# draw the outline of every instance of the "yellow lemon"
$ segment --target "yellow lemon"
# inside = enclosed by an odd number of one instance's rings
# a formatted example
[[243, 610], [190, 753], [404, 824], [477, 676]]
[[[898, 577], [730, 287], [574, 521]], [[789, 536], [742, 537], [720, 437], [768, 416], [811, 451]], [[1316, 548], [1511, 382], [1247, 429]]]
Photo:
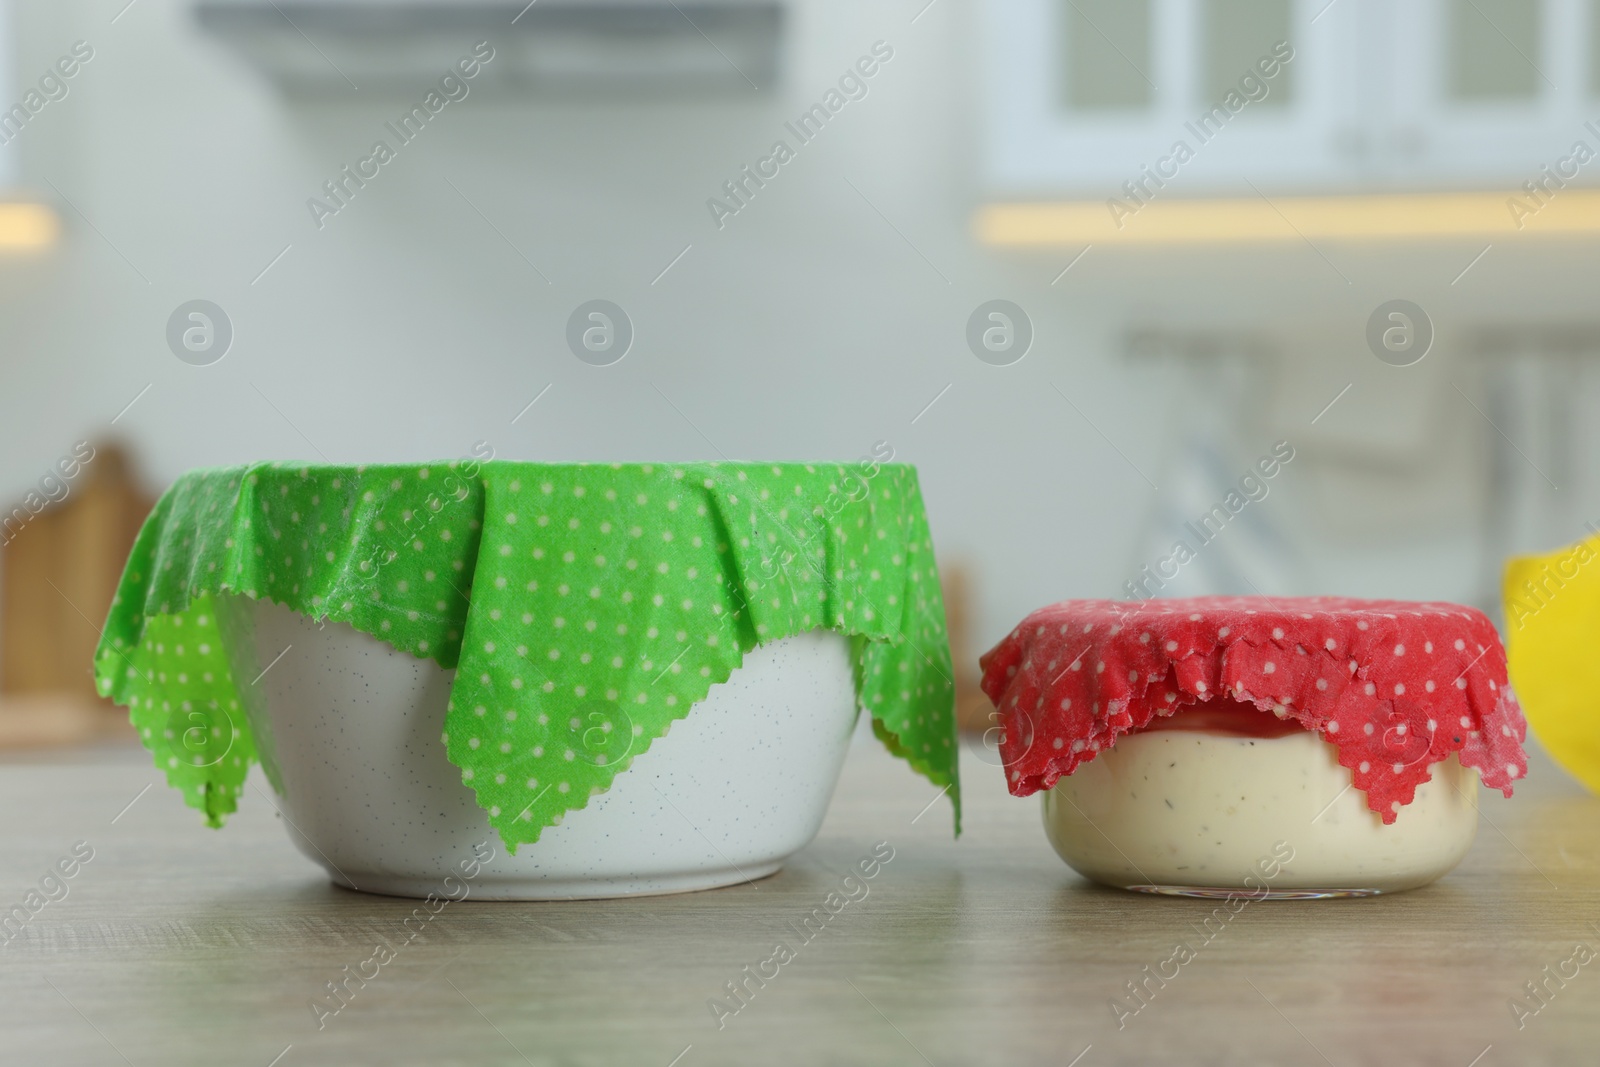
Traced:
[[1594, 537], [1546, 555], [1515, 558], [1507, 563], [1504, 580], [1505, 622], [1510, 679], [1532, 730], [1552, 757], [1591, 791], [1600, 793], [1600, 537]]

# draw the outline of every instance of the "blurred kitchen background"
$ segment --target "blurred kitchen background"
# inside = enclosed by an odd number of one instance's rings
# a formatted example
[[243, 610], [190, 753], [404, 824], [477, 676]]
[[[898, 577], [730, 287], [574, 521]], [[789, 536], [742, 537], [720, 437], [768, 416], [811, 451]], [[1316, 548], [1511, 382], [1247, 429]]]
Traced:
[[[462, 457], [484, 440], [502, 459], [858, 459], [883, 441], [920, 469], [965, 665], [1035, 606], [1066, 597], [1121, 597], [1165, 566], [1162, 593], [1325, 593], [1462, 600], [1495, 613], [1501, 560], [1578, 539], [1600, 515], [1597, 269], [1600, 252], [1600, 4], [1590, 0], [238, 0], [0, 1], [0, 369], [0, 744], [90, 737], [118, 718], [93, 704], [88, 659], [129, 539], [153, 498], [186, 468], [269, 459], [376, 461]], [[633, 333], [624, 357], [573, 350], [568, 319], [596, 298], [620, 307]], [[470, 80], [441, 78], [482, 42], [493, 52]], [[1293, 454], [1269, 479], [1250, 472], [1282, 442]], [[1189, 526], [1221, 504], [1208, 544]], [[1179, 538], [1197, 547], [1193, 560], [1167, 564]]]

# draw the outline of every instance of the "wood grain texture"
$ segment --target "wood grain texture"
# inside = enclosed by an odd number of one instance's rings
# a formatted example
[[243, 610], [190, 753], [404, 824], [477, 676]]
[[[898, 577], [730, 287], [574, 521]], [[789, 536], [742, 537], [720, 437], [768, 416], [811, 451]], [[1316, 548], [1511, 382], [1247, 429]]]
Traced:
[[[0, 693], [75, 697], [95, 705], [108, 719], [125, 719], [125, 714], [99, 698], [89, 668], [130, 548], [154, 502], [140, 489], [128, 455], [114, 444], [101, 443], [72, 479], [55, 478], [54, 489], [66, 495], [32, 516], [20, 502], [0, 502]], [[36, 504], [44, 498], [36, 489], [28, 494]], [[53, 468], [42, 472], [49, 477], [59, 473]], [[93, 735], [79, 731], [80, 740]]]
[[[274, 1064], [548, 1064], [938, 1064], [1139, 1064], [1436, 1064], [1448, 1067], [1594, 1063], [1600, 1046], [1600, 958], [1579, 970], [1520, 1031], [1507, 1003], [1582, 942], [1600, 948], [1600, 806], [1541, 757], [1511, 802], [1486, 793], [1480, 839], [1463, 866], [1439, 884], [1413, 893], [1356, 901], [1248, 905], [1120, 1030], [1108, 1003], [1146, 966], [1167, 959], [1213, 906], [1092, 888], [1060, 864], [1044, 840], [1037, 801], [1009, 798], [996, 768], [964, 752], [970, 806], [965, 837], [950, 841], [948, 807], [923, 783], [870, 745], [856, 746], [821, 836], [780, 874], [755, 884], [704, 893], [608, 902], [451, 904], [410, 944], [400, 924], [414, 903], [337, 890], [288, 844], [256, 778], [234, 823], [214, 834], [159, 781], [141, 752], [115, 748], [71, 755], [14, 756], [0, 766], [0, 801], [7, 816], [0, 858], [0, 909], [12, 906], [81, 839], [96, 855], [0, 954], [0, 1062], [7, 1064]], [[885, 840], [896, 852], [869, 887], [806, 945], [790, 929], [823, 902], [849, 868]], [[364, 962], [382, 939], [399, 952], [321, 1031], [309, 1003], [343, 968]], [[779, 939], [797, 954], [720, 1030], [706, 1004], [748, 965], [767, 958]]]

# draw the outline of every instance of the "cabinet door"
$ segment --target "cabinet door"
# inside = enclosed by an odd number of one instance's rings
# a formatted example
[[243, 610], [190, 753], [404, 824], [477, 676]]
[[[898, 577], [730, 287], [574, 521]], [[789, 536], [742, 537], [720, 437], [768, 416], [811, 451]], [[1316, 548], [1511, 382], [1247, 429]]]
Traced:
[[986, 175], [991, 193], [1123, 197], [1131, 181], [1136, 191], [1161, 196], [1239, 194], [1321, 188], [1348, 180], [1346, 172], [1363, 164], [1341, 140], [1375, 104], [1365, 96], [1370, 82], [1372, 13], [1376, 0], [1181, 0], [997, 0], [986, 7], [987, 119]]
[[[1395, 88], [1390, 126], [1381, 145], [1383, 167], [1392, 184], [1403, 186], [1503, 187], [1512, 192], [1524, 181], [1538, 177], [1541, 164], [1556, 165], [1579, 139], [1600, 151], [1600, 138], [1586, 128], [1586, 109], [1596, 98], [1594, 49], [1596, 6], [1592, 0], [1412, 0], [1388, 8], [1385, 38], [1393, 57]], [[1600, 161], [1588, 167], [1600, 173]]]

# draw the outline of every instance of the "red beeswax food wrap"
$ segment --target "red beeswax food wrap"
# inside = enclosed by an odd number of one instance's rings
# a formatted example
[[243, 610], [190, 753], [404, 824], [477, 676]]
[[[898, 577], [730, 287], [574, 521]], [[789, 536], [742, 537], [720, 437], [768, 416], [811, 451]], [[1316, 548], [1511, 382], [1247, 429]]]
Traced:
[[981, 659], [983, 689], [999, 710], [1004, 733], [1000, 746], [1012, 794], [1023, 797], [1050, 786], [1126, 734], [1145, 728], [1154, 720], [1216, 700], [1289, 719], [1333, 744], [1374, 811], [1390, 824], [1437, 762], [1458, 751], [1460, 763], [1478, 769], [1484, 783], [1511, 796], [1512, 782], [1526, 772], [1525, 721], [1507, 681], [1506, 657], [1495, 628], [1480, 611], [1454, 604], [1330, 598], [1214, 598], [1145, 601], [1066, 601], [1037, 610]]

